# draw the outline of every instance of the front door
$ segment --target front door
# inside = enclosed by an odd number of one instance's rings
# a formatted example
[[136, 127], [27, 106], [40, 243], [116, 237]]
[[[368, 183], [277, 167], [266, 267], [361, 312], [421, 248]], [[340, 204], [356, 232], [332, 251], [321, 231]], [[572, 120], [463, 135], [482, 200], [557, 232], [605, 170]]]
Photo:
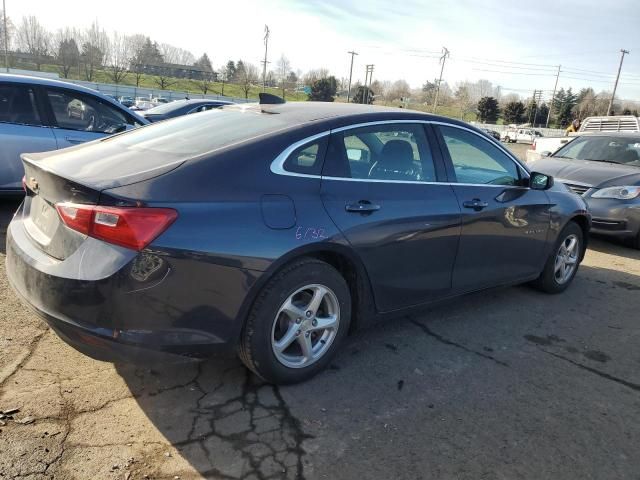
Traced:
[[127, 115], [113, 106], [89, 95], [72, 90], [56, 88], [46, 88], [46, 97], [50, 105], [55, 126], [54, 131], [58, 148], [65, 148], [101, 138], [107, 135], [117, 133], [126, 129], [131, 122]]
[[549, 201], [545, 191], [528, 189], [528, 174], [514, 159], [482, 135], [461, 127], [440, 125], [437, 130], [441, 133], [440, 142], [449, 172], [462, 212], [462, 226], [459, 249], [453, 274], [453, 290], [458, 293], [535, 277], [541, 270], [550, 221]]
[[451, 276], [456, 254], [460, 225], [460, 210], [452, 187], [438, 181], [445, 178], [444, 164], [434, 161], [431, 150], [427, 135], [424, 124], [397, 123], [375, 125], [332, 132], [327, 151], [321, 187], [322, 200], [329, 214], [365, 265], [374, 292], [376, 305], [379, 311], [387, 311], [418, 304], [448, 295], [451, 290]]

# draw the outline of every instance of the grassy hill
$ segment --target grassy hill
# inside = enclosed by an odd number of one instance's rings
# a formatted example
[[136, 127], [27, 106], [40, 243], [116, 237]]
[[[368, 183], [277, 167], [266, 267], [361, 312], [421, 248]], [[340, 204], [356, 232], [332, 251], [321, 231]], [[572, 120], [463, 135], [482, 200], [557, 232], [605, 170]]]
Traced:
[[[195, 80], [176, 78], [171, 78], [169, 81], [170, 85], [164, 90], [172, 90], [197, 94], [202, 94], [201, 81]], [[245, 93], [241, 86], [237, 84], [229, 83], [224, 83], [224, 95], [227, 96], [245, 98]], [[162, 90], [158, 87], [159, 77], [151, 75], [142, 75], [140, 82], [139, 87], [157, 90]], [[113, 84], [113, 81], [105, 70], [95, 70], [92, 82]], [[290, 90], [286, 90], [286, 99], [292, 101], [303, 101], [307, 100], [307, 95], [303, 93]], [[211, 82], [207, 94], [222, 95], [222, 83], [218, 82]], [[132, 86], [136, 86], [136, 78], [134, 74], [127, 74], [120, 85]], [[257, 98], [262, 89], [262, 85], [252, 85], [251, 89], [248, 94], [248, 98]], [[60, 74], [60, 68], [55, 65], [42, 65], [40, 71]], [[70, 72], [69, 79], [86, 81], [83, 71], [80, 76], [75, 68]], [[282, 97], [282, 88], [267, 88], [266, 91]], [[16, 68], [35, 71], [36, 67], [31, 67], [28, 65], [19, 64]]]

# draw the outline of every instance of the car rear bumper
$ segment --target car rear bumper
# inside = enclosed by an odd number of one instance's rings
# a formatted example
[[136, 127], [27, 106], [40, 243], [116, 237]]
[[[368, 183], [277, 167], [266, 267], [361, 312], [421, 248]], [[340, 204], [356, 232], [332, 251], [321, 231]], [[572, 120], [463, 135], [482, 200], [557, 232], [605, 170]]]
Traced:
[[[26, 237], [19, 220], [14, 220], [7, 230], [6, 267], [10, 285], [29, 306], [39, 314], [64, 341], [88, 356], [105, 361], [142, 363], [164, 361], [183, 361], [190, 358], [203, 358], [234, 352], [240, 328], [240, 309], [246, 292], [253, 283], [253, 275], [239, 269], [209, 264], [185, 258], [174, 258], [166, 254], [159, 259], [148, 259], [149, 255], [132, 253], [133, 260], [125, 257], [116, 272], [100, 279], [71, 279], [61, 266], [66, 262], [52, 259], [46, 265], [42, 258], [42, 252], [34, 252], [35, 247]], [[155, 274], [149, 274], [157, 265], [162, 265]], [[92, 263], [100, 263], [100, 258], [91, 258]]]

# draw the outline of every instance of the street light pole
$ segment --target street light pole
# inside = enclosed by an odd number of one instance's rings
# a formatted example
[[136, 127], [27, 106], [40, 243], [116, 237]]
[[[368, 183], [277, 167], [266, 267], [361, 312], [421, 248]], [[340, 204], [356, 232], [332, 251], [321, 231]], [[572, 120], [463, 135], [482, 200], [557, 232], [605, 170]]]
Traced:
[[350, 94], [352, 78], [353, 65], [354, 61], [354, 56], [359, 54], [358, 53], [354, 51], [350, 51], [347, 53], [351, 54], [351, 60], [350, 71], [348, 87], [347, 103], [349, 103], [350, 98]]
[[617, 88], [623, 62], [625, 54], [631, 53], [627, 50], [621, 49], [620, 52], [621, 52], [621, 56], [613, 91], [609, 104], [607, 112], [607, 115], [610, 115], [613, 105], [613, 103], [615, 96]]
[[3, 6], [4, 38], [5, 47], [4, 50], [6, 72], [9, 73], [9, 64], [8, 57], [9, 59], [8, 50], [9, 47], [8, 42], [8, 34], [7, 23], [6, 4], [5, 0], [3, 0]]

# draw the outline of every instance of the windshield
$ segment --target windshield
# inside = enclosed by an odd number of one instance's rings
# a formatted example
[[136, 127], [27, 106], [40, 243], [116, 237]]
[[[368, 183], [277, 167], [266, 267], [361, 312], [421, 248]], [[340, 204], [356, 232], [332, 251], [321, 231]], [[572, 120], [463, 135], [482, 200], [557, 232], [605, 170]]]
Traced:
[[571, 159], [597, 161], [624, 164], [627, 165], [640, 166], [640, 136], [581, 136], [568, 143], [556, 152], [553, 156]]

